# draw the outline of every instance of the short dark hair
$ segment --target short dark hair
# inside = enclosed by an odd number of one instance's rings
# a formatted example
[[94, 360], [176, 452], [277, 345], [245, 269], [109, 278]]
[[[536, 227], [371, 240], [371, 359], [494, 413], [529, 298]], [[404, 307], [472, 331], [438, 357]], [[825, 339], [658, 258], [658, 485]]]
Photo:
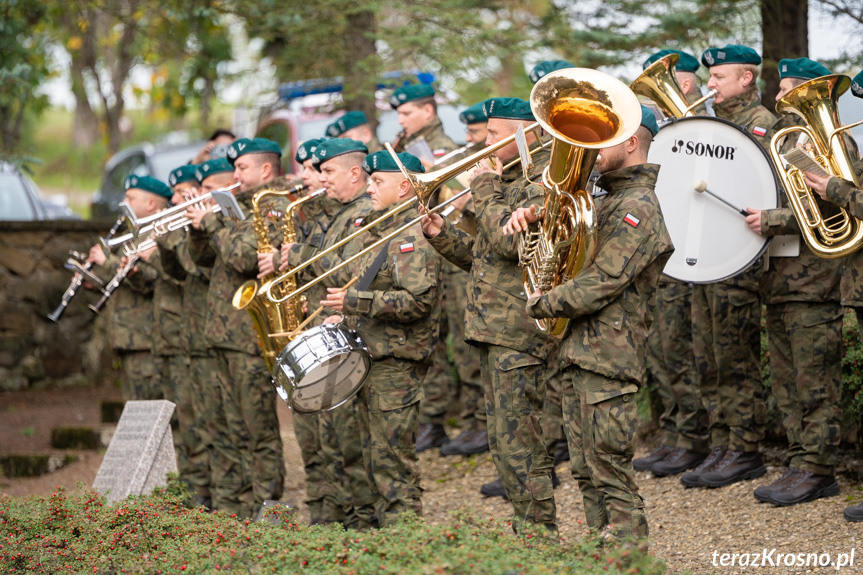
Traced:
[[208, 139], [208, 141], [212, 141], [222, 136], [227, 136], [233, 139], [236, 139], [236, 135], [229, 130], [225, 129], [216, 129], [213, 133]]
[[257, 166], [261, 166], [268, 163], [271, 164], [274, 176], [278, 176], [281, 175], [281, 164], [279, 155], [274, 153], [261, 153], [251, 154], [250, 157], [254, 157]]

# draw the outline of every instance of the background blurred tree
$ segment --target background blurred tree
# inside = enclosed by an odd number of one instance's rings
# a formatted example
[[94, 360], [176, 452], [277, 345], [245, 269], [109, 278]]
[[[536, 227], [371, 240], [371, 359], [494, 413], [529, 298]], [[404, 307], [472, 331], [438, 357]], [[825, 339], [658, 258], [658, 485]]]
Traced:
[[22, 129], [42, 110], [47, 106], [47, 96], [38, 94], [38, 90], [49, 77], [50, 73], [47, 61], [47, 52], [50, 39], [45, 32], [44, 19], [47, 13], [40, 0], [14, 0], [0, 3], [0, 80], [0, 155], [9, 158], [22, 155], [21, 144]]

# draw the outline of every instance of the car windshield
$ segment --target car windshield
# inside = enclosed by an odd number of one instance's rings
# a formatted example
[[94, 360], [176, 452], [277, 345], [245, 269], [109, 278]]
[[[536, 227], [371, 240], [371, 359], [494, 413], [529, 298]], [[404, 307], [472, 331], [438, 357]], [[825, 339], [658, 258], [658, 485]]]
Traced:
[[153, 169], [152, 176], [166, 183], [171, 171], [171, 170], [188, 163], [197, 153], [204, 144], [199, 143], [156, 152], [151, 158]]
[[22, 181], [17, 174], [13, 173], [0, 172], [0, 220], [33, 220], [37, 218], [32, 204]]

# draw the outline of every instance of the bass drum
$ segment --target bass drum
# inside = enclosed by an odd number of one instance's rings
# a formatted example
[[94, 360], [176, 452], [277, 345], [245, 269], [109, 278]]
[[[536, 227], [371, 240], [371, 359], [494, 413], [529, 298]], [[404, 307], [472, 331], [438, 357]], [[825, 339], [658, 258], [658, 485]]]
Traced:
[[710, 117], [687, 117], [670, 121], [661, 128], [650, 147], [648, 160], [661, 166], [655, 190], [675, 249], [664, 270], [664, 274], [681, 281], [695, 283], [714, 283], [734, 276], [750, 267], [766, 250], [770, 240], [751, 231], [741, 213], [706, 192], [696, 192], [697, 182], [704, 181], [708, 190], [738, 208], [770, 209], [779, 207], [779, 183], [768, 155], [755, 139], [739, 127], [722, 119]]
[[371, 364], [371, 357], [365, 345], [356, 333], [338, 324], [322, 324], [300, 334], [283, 349], [277, 358], [273, 378], [277, 393], [296, 412], [311, 414], [332, 410], [346, 402], [359, 392], [368, 377]]

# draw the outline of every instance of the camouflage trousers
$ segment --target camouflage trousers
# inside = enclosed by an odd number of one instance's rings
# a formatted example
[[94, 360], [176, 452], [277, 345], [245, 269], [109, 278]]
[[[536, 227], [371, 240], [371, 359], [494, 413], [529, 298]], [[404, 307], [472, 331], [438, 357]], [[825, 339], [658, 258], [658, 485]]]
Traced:
[[[464, 431], [486, 430], [486, 419], [483, 388], [481, 383], [478, 351], [464, 340], [464, 309], [467, 290], [468, 274], [460, 270], [442, 274], [444, 293], [442, 311], [440, 339], [424, 384], [424, 397], [421, 403], [420, 423], [443, 423], [446, 414], [453, 405], [453, 398], [457, 396], [459, 400], [460, 421], [458, 426]], [[451, 342], [453, 359], [458, 377], [453, 385], [452, 370], [447, 349], [447, 341]]]
[[842, 325], [843, 311], [838, 302], [789, 302], [780, 304], [767, 304], [767, 313], [771, 375], [771, 390], [781, 411], [789, 445], [788, 454], [790, 466], [817, 474], [834, 474], [842, 415], [840, 403], [842, 367]]
[[697, 381], [692, 338], [692, 316], [691, 312], [693, 287], [683, 283], [660, 283], [657, 295], [656, 314], [648, 338], [647, 362], [655, 390], [663, 406], [659, 419], [660, 425], [663, 430], [661, 444], [701, 452], [708, 452], [707, 414], [702, 404]]
[[571, 458], [571, 471], [581, 490], [587, 523], [590, 528], [599, 529], [611, 526], [618, 537], [648, 538], [648, 529], [643, 500], [639, 494], [632, 465], [637, 429], [637, 407], [633, 392], [602, 400], [589, 391], [599, 389], [619, 389], [628, 383], [617, 381], [573, 365], [566, 368], [563, 389], [563, 410]]
[[[306, 497], [305, 502], [309, 509], [311, 522], [326, 521], [342, 521], [344, 516], [340, 505], [333, 503], [338, 500], [335, 483], [327, 479], [327, 466], [324, 462], [320, 438], [320, 414], [306, 414], [293, 411], [292, 416], [294, 432], [299, 447], [305, 474], [305, 487]], [[325, 510], [325, 498], [329, 504]]]
[[546, 392], [545, 362], [532, 355], [496, 345], [480, 344], [480, 362], [485, 392], [490, 451], [499, 476], [514, 507], [513, 527], [517, 529], [518, 523], [525, 522], [543, 525], [556, 532], [556, 511], [551, 476], [553, 465], [542, 432], [543, 405]]
[[553, 456], [553, 452], [558, 442], [566, 440], [562, 408], [562, 389], [564, 382], [564, 369], [557, 357], [553, 356], [548, 363], [546, 371], [546, 393], [544, 402], [542, 423], [543, 435], [549, 454]]
[[209, 468], [193, 468], [191, 456], [201, 442], [193, 410], [192, 378], [188, 359], [185, 355], [161, 356], [163, 378], [165, 389], [165, 398], [175, 403], [175, 409], [172, 417], [173, 437], [179, 475], [197, 494], [207, 494], [209, 483]]
[[162, 373], [162, 362], [152, 355], [151, 351], [119, 351], [123, 371], [122, 390], [122, 396], [125, 401], [136, 400], [153, 400], [164, 399], [164, 389]]
[[331, 509], [342, 516], [340, 520], [347, 528], [365, 529], [377, 526], [377, 511], [375, 506], [379, 498], [377, 488], [371, 483], [366, 469], [359, 420], [360, 399], [358, 395], [334, 410], [320, 414], [319, 425], [321, 452], [325, 466], [324, 475], [328, 484], [324, 499], [324, 511], [328, 513]]
[[420, 477], [416, 446], [419, 417], [419, 405], [423, 391], [422, 385], [427, 369], [425, 365], [412, 361], [390, 357], [373, 361], [369, 376], [359, 395], [359, 425], [362, 442], [364, 464], [370, 483], [377, 490], [376, 515], [381, 528], [397, 523], [399, 515], [409, 510], [422, 516]]
[[709, 442], [711, 448], [725, 446], [732, 450], [747, 452], [755, 451], [765, 434], [766, 415], [765, 394], [761, 377], [760, 343], [761, 305], [757, 291], [722, 283], [695, 286], [692, 303], [693, 345], [702, 403], [708, 414]]
[[224, 467], [220, 462], [214, 443], [214, 438], [220, 433], [228, 435], [227, 425], [217, 373], [218, 365], [215, 355], [212, 351], [208, 356], [190, 356], [189, 361], [189, 377], [193, 418], [192, 431], [196, 439], [188, 448], [188, 456], [193, 484], [199, 495], [212, 497], [214, 508], [220, 508], [221, 502], [218, 498], [213, 486], [222, 481], [220, 472]]
[[224, 475], [224, 484], [216, 487], [220, 492], [219, 500], [226, 502], [224, 510], [244, 518], [253, 517], [265, 499], [279, 499], [283, 493], [285, 471], [282, 446], [276, 409], [276, 396], [263, 358], [241, 352], [217, 349], [218, 370], [217, 374], [227, 425], [227, 433], [220, 433], [215, 439], [222, 461], [230, 467]]

